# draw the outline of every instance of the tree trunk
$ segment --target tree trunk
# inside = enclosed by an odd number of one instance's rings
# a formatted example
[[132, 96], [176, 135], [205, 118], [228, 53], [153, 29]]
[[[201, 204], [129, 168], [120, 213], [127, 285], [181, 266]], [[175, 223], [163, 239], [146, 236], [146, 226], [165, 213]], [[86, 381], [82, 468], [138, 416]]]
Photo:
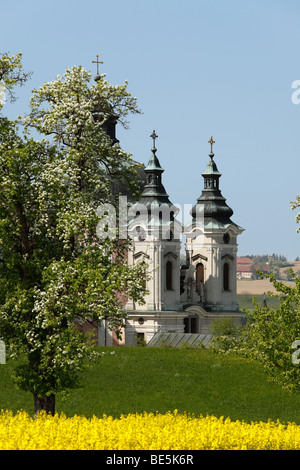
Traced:
[[53, 394], [49, 395], [51, 396], [39, 397], [38, 395], [34, 394], [34, 407], [35, 417], [39, 411], [46, 411], [47, 415], [49, 412], [53, 417], [55, 413], [55, 395]]

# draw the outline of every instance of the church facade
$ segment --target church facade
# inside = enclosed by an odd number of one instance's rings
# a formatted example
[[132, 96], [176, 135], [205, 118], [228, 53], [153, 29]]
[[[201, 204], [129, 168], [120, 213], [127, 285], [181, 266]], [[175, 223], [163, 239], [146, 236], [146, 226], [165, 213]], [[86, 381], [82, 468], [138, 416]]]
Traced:
[[[145, 280], [147, 292], [144, 305], [138, 305], [129, 300], [125, 306], [127, 314], [126, 326], [122, 334], [122, 341], [118, 344], [134, 345], [141, 341], [146, 344], [158, 333], [200, 333], [209, 334], [211, 321], [220, 318], [231, 318], [238, 322], [242, 321], [243, 315], [237, 302], [236, 292], [238, 236], [245, 230], [231, 220], [233, 213], [222, 194], [220, 188], [221, 174], [218, 170], [213, 154], [213, 137], [208, 141], [211, 146], [208, 163], [202, 174], [203, 180], [203, 189], [191, 211], [191, 222], [184, 227], [177, 219], [178, 209], [171, 202], [163, 184], [162, 177], [164, 171], [156, 154], [157, 150], [155, 146], [157, 136], [154, 130], [152, 134], [153, 146], [148, 164], [144, 169], [144, 178], [142, 195], [139, 201], [129, 204], [127, 226], [128, 234], [133, 242], [133, 249], [128, 254], [128, 264], [145, 263], [149, 277]], [[105, 344], [117, 344], [116, 338], [112, 332], [105, 332]], [[103, 344], [103, 328], [99, 328], [99, 344]]]

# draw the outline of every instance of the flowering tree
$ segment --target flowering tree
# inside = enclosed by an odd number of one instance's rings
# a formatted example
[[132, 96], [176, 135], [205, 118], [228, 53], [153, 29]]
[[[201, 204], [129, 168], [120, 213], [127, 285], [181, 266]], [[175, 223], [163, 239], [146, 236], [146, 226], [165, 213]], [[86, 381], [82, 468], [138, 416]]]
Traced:
[[[126, 86], [114, 87], [108, 84], [102, 76], [96, 84], [89, 87], [90, 74], [81, 67], [75, 67], [63, 76], [33, 92], [30, 115], [25, 119], [26, 134], [18, 132], [17, 123], [0, 117], [0, 336], [5, 341], [8, 353], [14, 355], [25, 353], [27, 359], [16, 371], [16, 378], [22, 389], [33, 392], [35, 412], [43, 409], [54, 414], [56, 393], [76, 386], [86, 357], [92, 359], [95, 353], [92, 343], [78, 325], [88, 321], [100, 323], [103, 318], [107, 319], [111, 328], [117, 330], [123, 325], [125, 316], [123, 295], [142, 303], [144, 295], [144, 265], [128, 267], [125, 254], [130, 247], [129, 241], [102, 237], [100, 241], [96, 233], [99, 222], [97, 207], [111, 196], [111, 182], [119, 178], [133, 191], [138, 191], [135, 169], [130, 157], [111, 141], [101, 127], [116, 112], [121, 121], [130, 112], [137, 112], [135, 101], [126, 90]], [[52, 143], [44, 138], [37, 142], [27, 134], [32, 126], [47, 136], [54, 136]], [[10, 70], [5, 76], [9, 80]]]
[[[126, 118], [129, 113], [139, 113], [136, 103], [136, 98], [132, 97], [127, 90], [127, 83], [120, 86], [112, 86], [105, 79], [105, 75], [98, 76], [98, 80], [90, 86], [91, 74], [80, 66], [67, 69], [63, 77], [59, 76], [53, 81], [45, 84], [38, 90], [33, 90], [31, 101], [31, 113], [24, 121], [26, 129], [34, 128], [41, 134], [53, 137], [53, 142], [66, 151], [70, 162], [74, 162], [76, 168], [80, 166], [84, 168], [85, 178], [81, 183], [84, 187], [85, 191], [94, 202], [105, 200], [111, 197], [111, 187], [108, 181], [121, 180], [134, 197], [139, 195], [139, 187], [136, 180], [138, 165], [133, 165], [131, 157], [121, 149], [119, 145], [112, 145], [111, 139], [102, 127], [113, 118], [126, 128], [127, 123]], [[72, 176], [76, 178], [82, 177], [81, 173]]]
[[[14, 56], [7, 53], [4, 54], [0, 55], [0, 83], [4, 91], [8, 93], [10, 102], [14, 102], [16, 99], [14, 89], [16, 85], [23, 86], [30, 77], [32, 72], [24, 72], [21, 61], [23, 55], [20, 53]], [[3, 105], [0, 99], [0, 111]]]

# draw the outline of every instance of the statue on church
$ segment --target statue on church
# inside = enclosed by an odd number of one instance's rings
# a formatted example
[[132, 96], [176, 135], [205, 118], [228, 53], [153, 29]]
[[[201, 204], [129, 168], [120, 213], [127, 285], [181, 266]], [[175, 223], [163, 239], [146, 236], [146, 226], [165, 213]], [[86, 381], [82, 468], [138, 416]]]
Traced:
[[193, 282], [192, 278], [189, 278], [187, 281], [187, 299], [188, 301], [192, 301], [192, 290], [193, 290], [192, 288]]
[[191, 302], [195, 299], [193, 299], [193, 294], [195, 291], [196, 280], [195, 275], [196, 271], [194, 266], [190, 265], [186, 271], [185, 279], [184, 284], [187, 295], [187, 301]]
[[200, 299], [199, 303], [203, 305], [205, 302], [205, 294], [204, 287], [202, 279], [199, 283], [198, 293], [200, 298]]

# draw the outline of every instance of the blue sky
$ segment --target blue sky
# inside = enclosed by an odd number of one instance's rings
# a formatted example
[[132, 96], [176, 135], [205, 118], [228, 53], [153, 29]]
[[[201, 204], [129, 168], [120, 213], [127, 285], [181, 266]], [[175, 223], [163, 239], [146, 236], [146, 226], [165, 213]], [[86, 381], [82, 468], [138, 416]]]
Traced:
[[158, 135], [157, 154], [164, 169], [163, 181], [172, 203], [193, 205], [203, 190], [202, 173], [209, 159], [210, 145], [206, 142], [213, 134], [215, 159], [222, 176], [220, 182], [221, 192], [234, 212], [232, 220], [246, 229], [239, 239], [239, 255], [279, 253], [292, 260], [300, 255], [300, 234], [296, 233], [295, 213], [288, 204], [300, 193], [299, 170], [300, 138], [300, 104], [292, 103], [293, 82], [300, 79], [299, 47], [300, 43], [300, 3], [296, 0], [149, 0], [71, 0], [1, 0], [0, 52], [23, 53], [24, 70], [33, 71], [33, 77], [26, 86], [17, 90], [19, 98], [14, 105], [6, 104], [2, 112], [11, 118], [27, 113], [31, 90], [64, 73], [65, 68], [80, 65], [96, 74], [96, 67], [92, 62], [98, 53], [104, 64], [99, 67], [112, 84], [121, 84], [128, 79], [130, 92], [137, 97], [143, 115], [131, 117], [129, 130], [118, 128], [117, 135], [124, 150], [132, 153], [135, 160], [146, 164], [151, 154], [151, 133], [154, 128]]

